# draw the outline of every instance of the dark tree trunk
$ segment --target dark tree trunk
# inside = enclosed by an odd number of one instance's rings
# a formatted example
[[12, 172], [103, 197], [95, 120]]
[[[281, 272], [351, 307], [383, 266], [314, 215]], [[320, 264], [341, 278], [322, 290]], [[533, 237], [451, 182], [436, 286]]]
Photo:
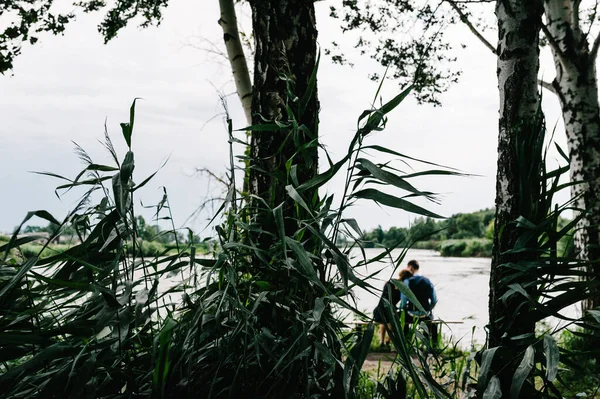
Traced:
[[500, 266], [515, 260], [515, 256], [503, 253], [514, 247], [518, 233], [513, 222], [522, 214], [527, 198], [521, 198], [521, 187], [529, 182], [523, 180], [529, 177], [520, 175], [517, 149], [520, 142], [533, 132], [531, 125], [538, 112], [539, 98], [537, 83], [537, 75], [539, 67], [539, 37], [543, 7], [542, 0], [498, 0], [496, 8], [499, 35], [498, 54], [498, 79], [500, 95], [500, 107], [495, 231], [490, 282], [489, 315], [489, 348], [502, 346], [503, 350], [494, 363], [503, 363], [503, 367], [493, 368], [494, 373], [501, 371], [498, 375], [503, 397], [509, 397], [510, 381], [519, 359], [519, 354], [535, 338], [514, 340], [510, 338], [534, 333], [535, 322], [529, 314], [529, 306], [523, 303], [527, 300], [522, 295], [514, 295], [506, 302], [500, 298], [509, 290], [508, 283], [520, 283], [514, 280], [507, 283], [504, 279], [510, 269]]
[[[316, 60], [316, 42], [317, 34], [313, 0], [252, 0], [253, 29], [256, 45], [252, 112], [254, 125], [262, 124], [266, 121], [288, 121], [287, 105], [294, 110], [298, 100], [288, 96], [286, 77], [294, 82], [294, 93], [299, 99], [306, 93]], [[295, 137], [288, 137], [289, 131], [284, 130], [263, 132], [253, 131], [251, 137], [251, 167], [249, 180], [249, 193], [264, 199], [271, 208], [284, 202], [284, 217], [296, 217], [294, 201], [286, 194], [285, 186], [289, 184], [286, 171], [286, 161], [296, 154], [299, 148], [312, 141], [313, 145], [305, 149], [293, 160], [297, 167], [297, 177], [300, 184], [315, 176], [317, 171], [317, 122], [319, 105], [315, 89], [302, 115], [296, 115], [299, 124], [306, 126], [308, 132], [301, 132]], [[286, 234], [292, 234], [298, 226], [290, 219], [286, 219]], [[272, 232], [270, 220], [260, 220], [261, 228]], [[305, 201], [315, 200], [316, 191], [304, 194]]]
[[[286, 186], [300, 185], [317, 175], [318, 125], [318, 114], [319, 106], [316, 85], [310, 85], [317, 58], [317, 32], [313, 0], [249, 0], [252, 9], [253, 31], [255, 42], [255, 59], [252, 107], [252, 122], [254, 126], [269, 123], [290, 121], [290, 110], [299, 128], [286, 127], [275, 130], [262, 131], [255, 129], [251, 132], [249, 185], [251, 221], [261, 229], [250, 237], [258, 248], [266, 253], [278, 246], [280, 233], [273, 214], [266, 209], [265, 204], [272, 209], [282, 205], [285, 235], [300, 241], [306, 251], [320, 258], [322, 245], [305, 229], [299, 234], [304, 225], [298, 222], [312, 223], [310, 215], [287, 193]], [[285, 297], [296, 296], [295, 308], [288, 310], [284, 307], [270, 306], [265, 314], [259, 313], [260, 323], [268, 327], [271, 332], [288, 340], [296, 328], [288, 324], [294, 317], [285, 313], [299, 314], [313, 310], [316, 298], [321, 296], [313, 286], [296, 279], [296, 284], [290, 284], [287, 269], [277, 270], [257, 257], [253, 261], [256, 271], [267, 277], [274, 293], [269, 299], [273, 304], [280, 300], [285, 303]], [[292, 393], [303, 392], [306, 396], [323, 394], [323, 389], [311, 376], [326, 375], [328, 366], [319, 356], [316, 345], [312, 345], [312, 352], [307, 355], [303, 367], [299, 361], [289, 371], [297, 385], [286, 387]], [[338, 365], [334, 373], [334, 388], [328, 392], [335, 397], [343, 397], [343, 370]], [[308, 190], [300, 194], [311, 210], [318, 210], [318, 190]], [[312, 342], [323, 342], [323, 332], [316, 332], [312, 336], [301, 337]], [[319, 262], [315, 261], [315, 269], [324, 280], [323, 269], [319, 267]], [[330, 348], [340, 360], [342, 355], [339, 348]], [[305, 96], [311, 90], [311, 97]]]

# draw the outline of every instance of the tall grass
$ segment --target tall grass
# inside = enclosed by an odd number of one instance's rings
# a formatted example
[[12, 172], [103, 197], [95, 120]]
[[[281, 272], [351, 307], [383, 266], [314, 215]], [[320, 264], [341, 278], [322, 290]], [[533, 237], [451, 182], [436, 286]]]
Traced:
[[[351, 138], [346, 156], [334, 163], [328, 156], [329, 169], [303, 183], [295, 178], [296, 162], [303, 162], [301, 147], [278, 176], [294, 203], [295, 212], [283, 212], [282, 204], [269, 205], [267, 201], [239, 197], [236, 191], [234, 153], [231, 158], [229, 195], [219, 211], [223, 222], [216, 228], [218, 244], [210, 259], [198, 258], [195, 247], [179, 242], [175, 253], [162, 252], [148, 258], [135, 221], [134, 196], [154, 175], [134, 183], [134, 155], [131, 150], [136, 102], [131, 106], [129, 122], [121, 124], [123, 137], [129, 149], [120, 160], [107, 133], [104, 144], [113, 159], [114, 165], [96, 165], [82, 148], [76, 150], [87, 166], [73, 179], [46, 173], [66, 181], [61, 190], [87, 188], [78, 207], [61, 222], [44, 210], [30, 213], [1, 250], [0, 309], [0, 391], [5, 398], [121, 397], [197, 397], [199, 391], [205, 397], [355, 397], [361, 369], [375, 328], [370, 323], [364, 335], [355, 335], [344, 323], [350, 313], [364, 316], [355, 306], [352, 291], [355, 286], [374, 291], [367, 276], [358, 275], [355, 269], [390, 257], [391, 248], [375, 258], [351, 259], [350, 252], [360, 247], [361, 230], [355, 220], [344, 217], [344, 212], [358, 201], [370, 201], [426, 216], [438, 216], [410, 201], [413, 197], [433, 198], [433, 193], [419, 191], [411, 182], [422, 173], [404, 175], [388, 164], [369, 159], [370, 154], [393, 156], [404, 162], [419, 162], [408, 156], [368, 142], [373, 132], [383, 130], [387, 116], [410, 93], [409, 88], [389, 102], [364, 112], [358, 119], [356, 134]], [[12, 256], [12, 250], [40, 237], [17, 238], [20, 228], [34, 216], [62, 226], [74, 225], [82, 243], [51, 256], [41, 257], [48, 244], [26, 258]], [[389, 377], [401, 382], [408, 375], [421, 396], [441, 389], [426, 370], [426, 362], [414, 366], [411, 357], [414, 353], [403, 335], [391, 335], [397, 346], [405, 348], [397, 358], [402, 371]], [[290, 85], [287, 122], [247, 128], [277, 130], [291, 138], [307, 128], [296, 123], [295, 116], [302, 104], [293, 93]], [[345, 190], [338, 203], [333, 195], [305, 197], [345, 170]], [[277, 229], [269, 232], [255, 223], [256, 219], [273, 221]], [[252, 239], [258, 235], [271, 237], [268, 247], [260, 246]], [[340, 249], [334, 244], [341, 235], [352, 244]], [[229, 120], [230, 143], [238, 141]], [[448, 174], [448, 170], [435, 169], [422, 174]], [[99, 203], [91, 204], [92, 193], [101, 193]], [[397, 384], [377, 388], [390, 394]], [[287, 235], [283, 226], [296, 225], [296, 230]], [[166, 281], [176, 273], [179, 283]], [[381, 184], [388, 188], [387, 192], [374, 188]]]
[[[358, 119], [356, 133], [350, 138], [345, 156], [335, 162], [326, 154], [327, 169], [306, 181], [298, 181], [298, 163], [303, 162], [305, 148], [299, 147], [274, 178], [284, 187], [293, 205], [290, 209], [263, 198], [240, 196], [236, 186], [235, 155], [231, 147], [228, 194], [217, 215], [216, 244], [209, 258], [198, 256], [192, 239], [148, 256], [136, 224], [134, 196], [154, 175], [135, 183], [132, 144], [136, 102], [131, 106], [129, 122], [122, 124], [122, 134], [129, 150], [120, 158], [106, 133], [105, 145], [115, 164], [99, 166], [79, 147], [78, 153], [87, 166], [73, 179], [52, 175], [67, 181], [59, 189], [86, 189], [79, 205], [61, 222], [46, 211], [30, 212], [8, 242], [1, 245], [0, 278], [0, 396], [8, 398], [131, 398], [316, 397], [449, 398], [458, 396], [474, 384], [474, 352], [464, 361], [456, 356], [452, 344], [439, 348], [423, 323], [412, 326], [408, 335], [389, 302], [385, 302], [384, 315], [396, 351], [392, 365], [380, 382], [360, 372], [375, 333], [372, 322], [359, 334], [345, 323], [355, 315], [369, 321], [352, 294], [354, 287], [376, 292], [370, 282], [374, 275], [362, 276], [358, 270], [386, 259], [398, 266], [407, 249], [394, 259], [391, 251], [397, 247], [410, 248], [411, 242], [398, 242], [371, 259], [361, 245], [362, 232], [356, 220], [346, 216], [348, 209], [362, 200], [428, 217], [440, 216], [413, 202], [416, 197], [435, 202], [435, 193], [417, 189], [414, 181], [423, 175], [455, 175], [459, 173], [372, 143], [373, 133], [384, 129], [388, 115], [409, 95], [410, 87], [388, 102], [364, 111]], [[557, 253], [557, 242], [574, 227], [576, 221], [557, 231], [558, 215], [571, 205], [552, 209], [552, 194], [565, 187], [557, 179], [566, 169], [548, 172], [542, 167], [522, 172], [538, 174], [538, 186], [527, 188], [531, 205], [518, 221], [522, 237], [515, 252], [534, 246], [535, 257], [507, 264], [506, 298], [524, 294], [538, 321], [589, 295], [597, 282], [581, 286], [571, 278], [580, 274], [580, 265]], [[62, 226], [73, 225], [82, 243], [44, 258], [44, 247], [26, 257], [14, 256], [14, 250], [40, 237], [17, 238], [20, 228], [34, 216]], [[544, 393], [556, 392], [559, 348], [550, 333], [536, 339], [523, 358], [528, 360], [515, 377], [519, 384], [528, 384], [530, 372], [542, 378]], [[310, 92], [296, 96], [290, 83], [286, 120], [242, 129], [276, 131], [292, 140], [300, 134], [313, 135], [295, 119]], [[491, 374], [491, 362], [500, 351], [484, 350], [479, 379], [480, 392], [493, 392], [495, 375]], [[315, 194], [338, 173], [345, 174], [342, 196]], [[421, 163], [428, 170], [407, 174], [400, 171], [386, 157], [410, 164]], [[228, 119], [229, 143], [241, 142]], [[166, 196], [156, 209], [171, 218]], [[525, 161], [527, 146], [542, 145], [539, 140], [524, 144], [522, 155]], [[594, 324], [588, 319], [571, 321], [584, 327]], [[410, 297], [413, 293], [401, 284], [397, 287]], [[573, 287], [585, 287], [585, 293], [573, 291]]]
[[[73, 179], [46, 173], [65, 181], [58, 190], [87, 188], [78, 206], [61, 222], [46, 211], [30, 212], [8, 242], [1, 247], [0, 285], [0, 396], [10, 398], [147, 397], [157, 391], [159, 383], [152, 375], [163, 365], [158, 343], [172, 325], [168, 315], [173, 313], [172, 301], [184, 288], [193, 272], [193, 250], [188, 254], [182, 246], [175, 255], [146, 257], [141, 254], [142, 245], [135, 225], [134, 195], [152, 176], [134, 184], [134, 154], [131, 149], [135, 107], [134, 101], [129, 122], [121, 124], [128, 151], [120, 160], [107, 133], [104, 144], [114, 161], [113, 165], [95, 164], [82, 148], [77, 147], [77, 152], [86, 167]], [[61, 226], [42, 248], [34, 248], [23, 258], [16, 249], [40, 237], [16, 238], [23, 225], [34, 216]], [[82, 243], [48, 256], [49, 243], [68, 225], [75, 227]], [[166, 272], [182, 272], [182, 282], [169, 288], [162, 287]], [[91, 204], [92, 193], [96, 193], [99, 203]]]

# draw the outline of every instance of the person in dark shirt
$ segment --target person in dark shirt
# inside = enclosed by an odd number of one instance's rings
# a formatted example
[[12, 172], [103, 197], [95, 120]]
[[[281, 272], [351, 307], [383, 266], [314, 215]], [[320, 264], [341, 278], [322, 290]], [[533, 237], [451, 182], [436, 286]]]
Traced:
[[[373, 312], [373, 321], [380, 324], [380, 341], [382, 346], [390, 344], [385, 341], [386, 335], [386, 327], [384, 323], [384, 299], [388, 300], [392, 308], [396, 309], [398, 304], [401, 300], [401, 293], [395, 286], [391, 279], [383, 286], [382, 295], [377, 306], [376, 307]], [[399, 272], [399, 280], [404, 281], [414, 276], [408, 269], [404, 269]]]

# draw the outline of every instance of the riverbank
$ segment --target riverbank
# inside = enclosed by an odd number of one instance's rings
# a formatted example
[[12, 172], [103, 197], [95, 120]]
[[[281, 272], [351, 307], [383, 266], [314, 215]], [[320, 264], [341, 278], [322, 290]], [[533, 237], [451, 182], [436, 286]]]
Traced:
[[466, 239], [433, 240], [416, 242], [413, 246], [414, 249], [432, 250], [437, 251], [444, 257], [478, 257], [487, 258], [491, 257], [492, 251], [492, 240], [484, 238], [470, 238]]
[[[39, 242], [31, 242], [20, 245], [18, 250], [13, 248], [13, 256], [19, 256], [23, 258], [28, 258], [36, 256], [43, 259], [59, 254], [71, 248], [74, 244], [70, 243], [59, 244], [53, 243], [46, 246]], [[173, 255], [178, 253], [177, 247], [176, 243], [165, 244], [155, 241], [142, 241], [141, 246], [136, 246], [135, 250], [137, 255], [147, 257], [152, 257]], [[207, 254], [209, 250], [208, 244], [204, 243], [195, 245], [197, 254]], [[0, 236], [0, 248], [8, 242], [10, 237], [6, 236]], [[127, 253], [131, 256], [133, 249], [130, 241], [126, 249]]]

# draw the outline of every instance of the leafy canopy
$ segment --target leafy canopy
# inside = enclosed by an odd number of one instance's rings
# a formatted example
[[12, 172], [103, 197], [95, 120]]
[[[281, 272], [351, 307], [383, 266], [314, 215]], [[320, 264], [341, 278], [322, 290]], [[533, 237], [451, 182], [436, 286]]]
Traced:
[[76, 11], [61, 12], [54, 0], [0, 0], [0, 18], [9, 21], [6, 28], [0, 29], [0, 73], [4, 73], [13, 68], [13, 61], [21, 52], [22, 43], [36, 44], [40, 35], [47, 32], [57, 35], [64, 34], [67, 24], [75, 19], [77, 12], [88, 13], [98, 11], [105, 11], [105, 17], [98, 27], [100, 33], [106, 42], [116, 37], [120, 29], [124, 28], [131, 19], [138, 18], [141, 27], [147, 27], [154, 24], [158, 25], [162, 18], [162, 9], [168, 5], [168, 0], [117, 0], [109, 7], [104, 0], [86, 0], [73, 3]]

